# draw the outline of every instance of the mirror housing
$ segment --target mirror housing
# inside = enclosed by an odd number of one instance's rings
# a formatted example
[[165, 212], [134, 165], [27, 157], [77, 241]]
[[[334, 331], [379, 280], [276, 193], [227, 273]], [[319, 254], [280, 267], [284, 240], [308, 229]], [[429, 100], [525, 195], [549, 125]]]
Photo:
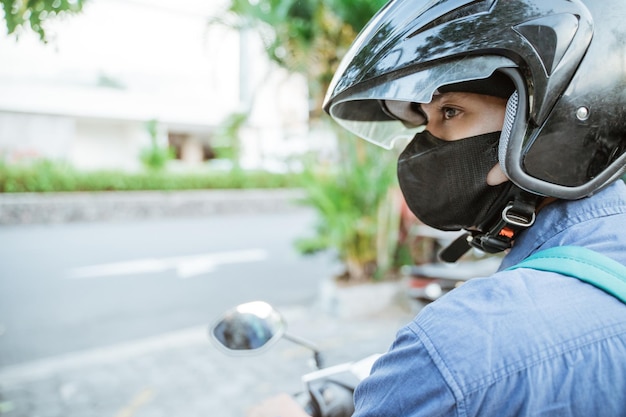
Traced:
[[281, 314], [268, 303], [261, 301], [255, 301], [239, 305], [228, 311], [214, 324], [210, 327], [209, 332], [212, 341], [219, 347], [224, 349], [229, 353], [243, 353], [261, 350], [270, 346], [286, 334], [286, 324]]

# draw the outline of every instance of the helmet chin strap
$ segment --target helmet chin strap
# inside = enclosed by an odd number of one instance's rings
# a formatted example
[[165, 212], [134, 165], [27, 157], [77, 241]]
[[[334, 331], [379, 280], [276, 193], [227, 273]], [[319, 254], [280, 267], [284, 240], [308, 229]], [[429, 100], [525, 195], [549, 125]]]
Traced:
[[504, 194], [502, 199], [495, 204], [490, 216], [487, 216], [488, 220], [484, 222], [474, 231], [469, 231], [461, 236], [440, 252], [439, 256], [443, 262], [455, 262], [469, 250], [473, 247], [488, 253], [497, 253], [509, 249], [518, 233], [534, 224], [537, 208], [542, 199], [540, 196], [526, 192], [512, 185], [508, 192]]

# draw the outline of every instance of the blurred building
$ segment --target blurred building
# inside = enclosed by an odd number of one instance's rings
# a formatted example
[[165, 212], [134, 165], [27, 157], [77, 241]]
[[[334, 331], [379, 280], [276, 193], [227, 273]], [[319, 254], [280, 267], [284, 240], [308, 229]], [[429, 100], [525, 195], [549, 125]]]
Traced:
[[138, 154], [151, 142], [146, 123], [151, 120], [158, 121], [160, 142], [175, 146], [180, 160], [187, 165], [199, 164], [216, 155], [213, 148], [219, 145], [215, 130], [230, 114], [250, 109], [250, 116], [241, 136], [241, 163], [244, 167], [278, 169], [294, 154], [305, 152], [311, 144], [307, 138], [308, 100], [305, 80], [269, 65], [258, 39], [249, 34], [242, 34], [219, 25], [208, 25], [209, 20], [223, 9], [222, 1], [184, 0], [169, 2], [162, 0], [90, 0], [81, 14], [48, 22], [49, 42], [43, 45], [33, 33], [22, 32], [16, 42], [15, 36], [0, 36], [0, 152], [9, 161], [40, 157], [66, 160], [81, 168], [113, 168], [134, 169], [139, 166]]

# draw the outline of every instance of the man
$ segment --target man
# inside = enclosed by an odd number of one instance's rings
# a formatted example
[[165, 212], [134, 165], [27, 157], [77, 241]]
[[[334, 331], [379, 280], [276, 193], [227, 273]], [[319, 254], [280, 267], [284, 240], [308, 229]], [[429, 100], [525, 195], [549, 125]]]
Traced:
[[586, 247], [626, 265], [626, 187], [620, 179], [626, 164], [626, 31], [622, 22], [626, 15], [624, 0], [518, 0], [462, 1], [392, 0], [377, 14], [359, 36], [339, 68], [328, 93], [325, 109], [344, 127], [388, 149], [410, 140], [398, 160], [398, 179], [408, 205], [420, 220], [441, 230], [466, 230], [467, 234], [441, 255], [449, 262], [458, 259], [471, 245], [491, 253], [507, 251], [499, 272], [490, 277], [474, 279], [431, 304], [399, 332], [391, 350], [380, 359], [355, 393], [355, 416], [626, 416], [626, 305], [608, 293], [572, 277], [525, 268], [507, 269], [540, 250], [568, 245]]

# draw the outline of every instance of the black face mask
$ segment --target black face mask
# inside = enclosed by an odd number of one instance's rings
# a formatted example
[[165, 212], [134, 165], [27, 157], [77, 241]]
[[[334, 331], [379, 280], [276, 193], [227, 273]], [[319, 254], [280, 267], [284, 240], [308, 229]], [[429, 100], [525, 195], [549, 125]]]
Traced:
[[509, 188], [509, 184], [505, 183], [495, 186], [489, 186], [486, 182], [487, 173], [498, 163], [497, 148], [501, 132], [495, 132], [454, 141], [444, 141], [425, 131], [416, 135], [412, 141], [401, 154], [398, 161], [398, 174], [399, 184], [409, 208], [425, 224], [440, 230], [454, 230], [467, 229], [482, 223], [499, 196]]

